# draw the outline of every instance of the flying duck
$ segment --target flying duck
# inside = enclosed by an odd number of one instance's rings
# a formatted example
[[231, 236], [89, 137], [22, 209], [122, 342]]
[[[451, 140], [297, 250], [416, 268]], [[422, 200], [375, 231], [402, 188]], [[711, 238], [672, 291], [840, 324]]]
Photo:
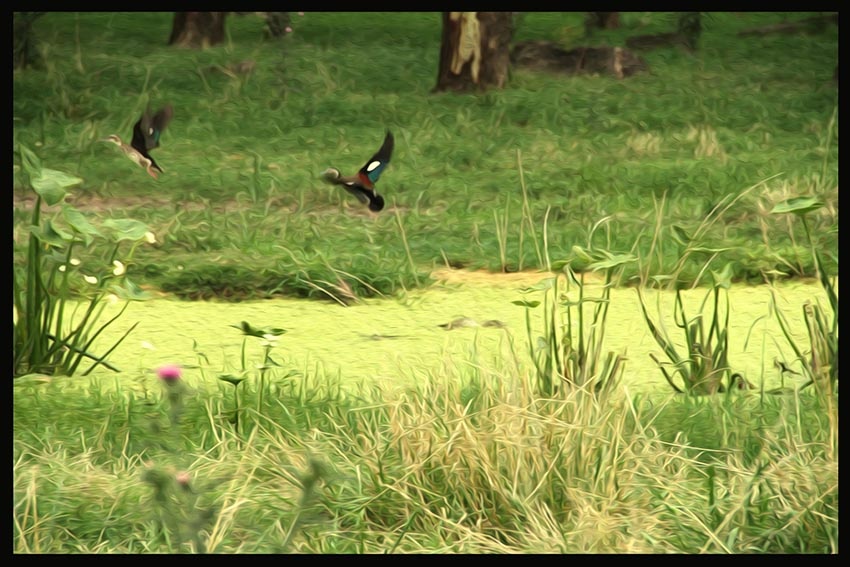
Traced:
[[171, 105], [167, 105], [151, 116], [148, 108], [134, 125], [132, 140], [129, 145], [123, 142], [119, 136], [114, 134], [100, 141], [114, 143], [134, 162], [145, 169], [154, 179], [158, 178], [158, 172], [163, 172], [162, 168], [154, 161], [149, 152], [158, 147], [161, 134], [170, 121], [173, 115], [173, 109]]
[[359, 200], [362, 204], [367, 204], [370, 210], [376, 212], [381, 211], [384, 207], [384, 198], [376, 192], [374, 186], [390, 160], [394, 145], [394, 139], [391, 132], [387, 131], [383, 144], [380, 148], [365, 164], [356, 175], [348, 176], [342, 176], [339, 170], [335, 168], [329, 168], [323, 172], [322, 178], [331, 184], [340, 185]]

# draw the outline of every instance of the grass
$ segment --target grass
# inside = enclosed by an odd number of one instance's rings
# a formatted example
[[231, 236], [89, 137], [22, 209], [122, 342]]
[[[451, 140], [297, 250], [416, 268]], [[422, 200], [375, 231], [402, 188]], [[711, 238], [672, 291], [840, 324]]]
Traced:
[[[274, 369], [261, 386], [256, 373], [242, 383], [240, 433], [229, 419], [235, 388], [214, 381], [186, 391], [178, 421], [169, 420], [171, 391], [159, 392], [149, 375], [147, 392], [94, 386], [74, 396], [62, 382], [16, 385], [14, 468], [15, 522], [13, 537], [15, 552], [113, 553], [202, 551], [219, 553], [837, 553], [838, 455], [827, 450], [836, 435], [813, 394], [762, 397], [738, 393], [710, 398], [675, 397], [629, 398], [620, 390], [602, 401], [580, 389], [555, 398], [538, 397], [532, 382], [498, 368], [466, 367], [424, 377], [419, 387], [341, 395], [326, 376], [301, 383]], [[259, 408], [259, 387], [266, 388]]]
[[[83, 178], [74, 200], [96, 214], [125, 214], [155, 227], [160, 247], [140, 252], [130, 272], [144, 283], [187, 298], [239, 298], [296, 295], [329, 299], [348, 287], [354, 296], [389, 295], [430, 282], [427, 274], [437, 264], [505, 271], [548, 267], [539, 246], [545, 217], [549, 258], [563, 259], [596, 221], [611, 216], [610, 250], [647, 252], [656, 218], [652, 200], [666, 198], [663, 223], [693, 234], [718, 203], [767, 178], [701, 235], [704, 247], [728, 247], [734, 280], [762, 281], [763, 271], [788, 278], [815, 274], [812, 258], [798, 254], [792, 236], [804, 237], [799, 225], [789, 234], [783, 220], [763, 213], [790, 196], [813, 196], [829, 204], [811, 226], [829, 273], [837, 272], [837, 91], [831, 78], [837, 59], [837, 29], [829, 27], [820, 35], [737, 37], [739, 29], [776, 21], [779, 13], [711, 14], [696, 55], [665, 49], [644, 55], [652, 72], [621, 81], [601, 76], [568, 77], [514, 69], [507, 89], [479, 94], [433, 94], [440, 38], [438, 13], [310, 13], [294, 19], [295, 32], [277, 42], [261, 40], [262, 21], [254, 16], [228, 16], [226, 43], [203, 51], [174, 49], [165, 45], [171, 25], [171, 13], [51, 13], [36, 21], [34, 29], [45, 53], [45, 67], [14, 74], [14, 142], [35, 148], [46, 166]], [[621, 43], [625, 36], [673, 28], [669, 13], [623, 13], [622, 28], [582, 37], [582, 13], [525, 13], [514, 39], [550, 39], [570, 47], [587, 43]], [[329, 165], [353, 172], [378, 147], [385, 127], [396, 132], [396, 152], [378, 187], [389, 201], [386, 213], [372, 217], [343, 192], [322, 184], [317, 175]], [[126, 137], [146, 102], [175, 104], [175, 116], [154, 156], [167, 172], [156, 182], [99, 139], [113, 132]], [[705, 258], [696, 253], [684, 266], [676, 266], [681, 250], [670, 244], [656, 251], [658, 273], [676, 271], [685, 285], [699, 280]], [[249, 58], [257, 63], [249, 76], [223, 73], [220, 68]], [[16, 194], [25, 192], [15, 168]]]
[[[618, 281], [673, 280], [674, 287], [698, 285], [721, 253], [729, 280], [814, 275], [828, 284], [831, 311], [806, 305], [814, 373], [836, 378], [792, 392], [729, 391], [719, 396], [631, 395], [626, 388], [552, 388], [569, 373], [578, 386], [621, 374], [620, 358], [600, 370], [607, 297], [584, 297], [578, 273], [579, 303], [547, 303], [541, 367], [470, 363], [412, 377], [415, 387], [341, 389], [338, 376], [293, 373], [276, 362], [275, 338], [284, 330], [241, 327], [245, 341], [262, 338], [263, 360], [241, 360], [228, 374], [216, 374], [203, 359], [182, 369], [203, 379], [159, 381], [144, 369], [124, 371], [112, 386], [93, 378], [19, 376], [14, 383], [14, 551], [21, 553], [838, 553], [837, 296], [828, 275], [837, 274], [837, 91], [831, 79], [837, 56], [837, 29], [810, 36], [736, 37], [742, 28], [777, 21], [777, 13], [711, 14], [697, 54], [661, 50], [645, 56], [653, 72], [620, 82], [607, 77], [558, 77], [515, 69], [507, 89], [474, 95], [431, 94], [439, 49], [438, 14], [308, 13], [282, 42], [261, 41], [261, 20], [229, 15], [226, 44], [201, 52], [166, 47], [171, 13], [51, 13], [35, 22], [46, 66], [14, 74], [14, 143], [36, 149], [43, 166], [84, 180], [69, 198], [76, 210], [95, 217], [137, 219], [155, 231], [157, 245], [139, 247], [125, 266], [133, 281], [190, 299], [297, 295], [346, 302], [428, 284], [430, 270], [438, 264], [499, 270], [616, 267]], [[389, 208], [375, 217], [316, 179], [325, 166], [356, 170], [380, 142], [385, 127], [396, 133], [396, 153], [380, 184]], [[97, 139], [116, 131], [126, 136], [146, 102], [173, 102], [176, 114], [155, 156], [166, 171], [156, 182]], [[554, 39], [569, 47], [583, 43], [581, 13], [526, 13], [515, 39]], [[669, 14], [623, 13], [623, 29], [595, 34], [593, 42], [620, 42], [627, 35], [672, 29]], [[39, 217], [16, 202], [14, 268], [26, 270], [29, 219], [61, 222], [68, 213], [49, 208]], [[770, 212], [793, 196], [813, 199], [804, 221]], [[257, 62], [252, 75], [231, 75], [220, 69], [247, 58]], [[94, 244], [80, 251], [82, 264], [111, 255]], [[15, 164], [15, 194], [26, 199], [28, 184]], [[556, 315], [566, 316], [569, 328], [556, 326]], [[583, 302], [600, 302], [584, 316]]]

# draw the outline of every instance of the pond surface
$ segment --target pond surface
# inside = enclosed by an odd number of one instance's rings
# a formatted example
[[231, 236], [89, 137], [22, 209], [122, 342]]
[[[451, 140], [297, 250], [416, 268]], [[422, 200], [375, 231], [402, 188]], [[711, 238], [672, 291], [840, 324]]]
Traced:
[[[279, 299], [234, 303], [185, 301], [163, 298], [134, 303], [100, 338], [95, 352], [102, 352], [136, 321], [140, 324], [107, 359], [122, 370], [121, 374], [99, 369], [92, 375], [112, 379], [143, 375], [163, 362], [203, 366], [186, 372], [187, 381], [213, 379], [220, 373], [238, 371], [242, 366], [243, 338], [240, 330], [231, 326], [246, 321], [257, 327], [286, 329], [271, 354], [283, 366], [317, 378], [338, 377], [342, 384], [408, 385], [429, 376], [452, 376], [471, 365], [506, 374], [531, 367], [524, 307], [513, 305], [512, 300], [543, 300], [542, 291], [524, 294], [520, 291], [550, 276], [543, 274], [487, 274], [442, 270], [434, 275], [440, 282], [427, 289], [409, 292], [400, 298], [366, 300], [346, 307], [331, 302], [297, 299]], [[773, 361], [777, 356], [797, 371], [801, 369], [769, 308], [771, 296], [768, 286], [735, 285], [730, 291], [730, 363], [753, 383], [775, 388], [781, 382]], [[642, 314], [635, 288], [613, 289], [605, 332], [604, 352], [626, 354], [624, 381], [630, 391], [671, 391], [649, 353], [666, 360], [660, 347], [654, 342]], [[789, 321], [798, 344], [808, 346], [801, 310], [806, 300], [828, 305], [823, 289], [814, 281], [778, 284], [779, 306]], [[681, 351], [684, 341], [682, 333], [673, 323], [674, 294], [669, 292], [647, 292], [645, 297], [650, 315], [657, 324], [660, 319]], [[262, 360], [261, 338], [248, 337], [244, 347], [246, 365], [251, 368]], [[703, 288], [684, 292], [687, 317], [695, 316], [708, 291]], [[460, 326], [449, 330], [439, 326], [463, 317], [482, 323], [498, 319], [504, 326]], [[542, 332], [542, 306], [532, 310], [532, 326], [535, 338]], [[599, 296], [599, 283], [586, 286], [585, 296]], [[119, 310], [121, 304], [108, 307], [102, 319]], [[787, 386], [801, 381], [798, 377], [786, 377]], [[574, 300], [578, 293], [574, 285], [568, 295]]]

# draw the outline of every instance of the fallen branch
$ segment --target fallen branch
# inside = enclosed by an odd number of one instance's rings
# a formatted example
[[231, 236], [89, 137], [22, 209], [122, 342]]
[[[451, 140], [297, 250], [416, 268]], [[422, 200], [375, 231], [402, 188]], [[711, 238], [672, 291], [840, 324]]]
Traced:
[[816, 16], [793, 22], [785, 22], [754, 28], [745, 29], [737, 33], [738, 36], [766, 35], [774, 33], [793, 33], [809, 31], [820, 31], [828, 23], [833, 23], [838, 24], [838, 13], [832, 13], [826, 15]]

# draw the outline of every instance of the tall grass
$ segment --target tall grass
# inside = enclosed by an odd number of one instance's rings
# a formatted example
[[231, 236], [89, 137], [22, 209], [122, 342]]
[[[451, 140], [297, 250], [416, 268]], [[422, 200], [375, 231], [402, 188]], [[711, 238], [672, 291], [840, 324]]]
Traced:
[[[271, 370], [261, 408], [254, 389], [246, 389], [244, 434], [227, 421], [225, 392], [205, 383], [186, 394], [174, 453], [159, 448], [165, 430], [151, 431], [150, 424], [168, 414], [166, 392], [145, 397], [121, 387], [89, 396], [68, 396], [62, 383], [16, 385], [15, 410], [14, 482], [15, 502], [13, 539], [16, 552], [186, 552], [204, 549], [211, 553], [699, 553], [836, 553], [838, 549], [838, 457], [825, 450], [830, 438], [813, 395], [802, 393], [796, 398], [742, 395], [699, 400], [690, 398], [632, 398], [617, 390], [602, 400], [576, 388], [556, 398], [540, 398], [532, 375], [525, 378], [505, 369], [456, 365], [440, 375], [425, 375], [416, 388], [382, 389], [341, 396], [316, 385], [292, 388], [282, 369]], [[206, 511], [200, 524], [181, 523], [183, 531], [169, 542], [157, 535], [156, 490], [148, 479], [153, 465], [180, 496], [166, 503], [186, 513]], [[202, 548], [191, 542], [192, 525], [200, 526], [196, 533]], [[47, 411], [53, 416], [48, 430], [40, 417]]]
[[819, 282], [826, 293], [828, 301], [828, 308], [810, 301], [805, 302], [802, 308], [808, 342], [807, 349], [793, 338], [786, 316], [779, 308], [775, 288], [771, 287], [773, 296], [772, 311], [779, 323], [783, 336], [794, 351], [808, 380], [803, 388], [812, 386], [827, 415], [833, 436], [832, 451], [837, 451], [837, 433], [838, 411], [837, 401], [839, 348], [838, 347], [838, 304], [837, 281], [830, 278], [823, 268], [823, 260], [820, 252], [816, 247], [808, 225], [807, 215], [822, 208], [823, 203], [809, 197], [799, 197], [780, 203], [774, 208], [773, 213], [780, 214], [792, 214], [799, 219], [804, 228], [807, 239], [811, 247]]
[[[611, 288], [617, 284], [625, 265], [635, 260], [627, 255], [615, 255], [605, 251], [592, 251], [597, 258], [588, 265], [588, 270], [600, 270], [606, 274], [599, 298], [586, 296], [585, 274], [576, 274], [568, 264], [562, 269], [567, 283], [565, 293], [559, 293], [559, 277], [547, 278], [539, 284], [523, 290], [524, 293], [543, 292], [543, 302], [536, 300], [519, 300], [512, 303], [526, 308], [526, 330], [531, 359], [535, 366], [539, 395], [550, 397], [571, 388], [578, 388], [587, 392], [605, 394], [616, 388], [623, 374], [626, 358], [624, 353], [604, 352], [603, 347]], [[531, 322], [531, 310], [542, 305], [543, 330], [541, 335], [535, 336]], [[568, 294], [574, 286], [578, 298], [570, 298]], [[580, 253], [589, 258], [588, 252], [579, 249]]]
[[[675, 324], [683, 334], [683, 340], [678, 342], [685, 345], [684, 352], [677, 351], [676, 342], [659, 323], [654, 322], [649, 314], [642, 292], [638, 289], [642, 314], [653, 338], [668, 358], [667, 364], [650, 354], [671, 387], [678, 393], [711, 394], [730, 390], [734, 387], [747, 387], [747, 381], [738, 375], [739, 382], [734, 381], [736, 374], [729, 359], [730, 346], [729, 333], [729, 322], [731, 315], [728, 298], [730, 283], [728, 270], [719, 273], [711, 272], [714, 280], [712, 287], [707, 292], [695, 315], [689, 317], [685, 312], [681, 290], [675, 290], [674, 315]], [[681, 379], [679, 386], [673, 378], [678, 375]], [[710, 309], [705, 308], [710, 302]]]

